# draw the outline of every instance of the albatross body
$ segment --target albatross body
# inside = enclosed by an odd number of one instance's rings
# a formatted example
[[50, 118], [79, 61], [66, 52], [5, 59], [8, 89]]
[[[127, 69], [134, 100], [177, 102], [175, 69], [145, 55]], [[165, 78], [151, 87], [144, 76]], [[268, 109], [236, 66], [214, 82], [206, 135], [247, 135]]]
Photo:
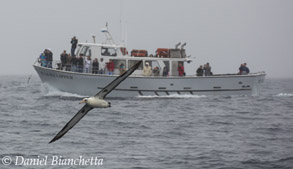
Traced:
[[143, 61], [140, 61], [128, 70], [119, 76], [105, 87], [96, 94], [95, 96], [87, 98], [85, 98], [79, 103], [85, 103], [85, 104], [77, 113], [63, 128], [49, 143], [51, 143], [59, 139], [63, 136], [81, 120], [88, 112], [94, 108], [104, 108], [111, 107], [111, 103], [104, 100], [105, 97], [123, 81], [135, 71], [139, 66], [142, 62]]
[[96, 97], [91, 97], [89, 98], [85, 98], [79, 103], [82, 104], [80, 103], [85, 103], [89, 106], [93, 108], [104, 108], [111, 107], [111, 103], [106, 101], [102, 99], [100, 99]]

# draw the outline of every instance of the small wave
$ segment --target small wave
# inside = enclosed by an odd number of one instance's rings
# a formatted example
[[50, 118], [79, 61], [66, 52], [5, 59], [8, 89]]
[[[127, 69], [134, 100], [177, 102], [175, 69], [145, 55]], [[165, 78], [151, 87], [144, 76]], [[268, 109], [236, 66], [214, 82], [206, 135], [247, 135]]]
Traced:
[[49, 89], [49, 90], [47, 94], [45, 94], [45, 97], [64, 97], [68, 98], [66, 97], [72, 98], [70, 97], [81, 98], [87, 97], [89, 96], [84, 96], [77, 94], [76, 94], [65, 92], [60, 91], [56, 89], [50, 88]]
[[56, 91], [50, 91], [46, 94], [44, 95], [47, 97], [71, 97], [82, 98], [87, 97], [89, 96], [84, 96], [76, 94], [66, 92]]
[[44, 96], [47, 97], [54, 97], [69, 98], [82, 98], [87, 97], [89, 96], [78, 95], [80, 94], [75, 94], [67, 92], [61, 91], [57, 89], [46, 84], [41, 84], [44, 86], [41, 88], [45, 90], [42, 91]]
[[293, 95], [292, 93], [280, 93], [275, 96], [282, 97], [292, 97]]
[[159, 96], [155, 95], [139, 96], [136, 97], [140, 98], [177, 98], [175, 99], [180, 98], [203, 98], [207, 96], [205, 95], [182, 95], [176, 94], [170, 94], [172, 95]]

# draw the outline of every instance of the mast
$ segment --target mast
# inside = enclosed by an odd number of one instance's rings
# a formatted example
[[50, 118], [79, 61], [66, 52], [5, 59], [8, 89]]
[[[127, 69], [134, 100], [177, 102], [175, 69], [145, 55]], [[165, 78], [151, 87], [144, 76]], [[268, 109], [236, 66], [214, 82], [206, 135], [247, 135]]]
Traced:
[[116, 45], [112, 37], [112, 36], [108, 30], [108, 24], [106, 21], [106, 25], [105, 28], [101, 29], [101, 32], [105, 34], [106, 38], [106, 42], [107, 44]]

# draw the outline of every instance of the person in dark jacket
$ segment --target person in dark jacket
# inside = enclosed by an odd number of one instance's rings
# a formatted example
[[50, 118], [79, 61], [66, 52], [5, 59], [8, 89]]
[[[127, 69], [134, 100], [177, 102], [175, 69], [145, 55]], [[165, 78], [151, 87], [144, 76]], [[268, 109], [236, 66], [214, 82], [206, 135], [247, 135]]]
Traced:
[[163, 76], [166, 76], [164, 77], [168, 76], [169, 72], [168, 67], [165, 66], [163, 69]]
[[211, 65], [210, 67], [209, 63], [206, 63], [204, 67], [204, 72], [205, 76], [211, 76], [212, 74], [211, 69]]
[[68, 56], [66, 52], [66, 51], [65, 49], [61, 55], [60, 54], [61, 65], [61, 69], [62, 71], [65, 66], [67, 62], [66, 59]]
[[97, 74], [99, 70], [99, 63], [97, 58], [95, 58], [92, 64], [92, 72], [93, 74]]
[[46, 49], [46, 53], [45, 54], [47, 57], [48, 64], [48, 68], [52, 68], [53, 56], [53, 54], [50, 49]]
[[239, 73], [237, 74], [242, 75], [244, 67], [244, 65], [242, 63], [239, 68]]
[[81, 54], [77, 59], [77, 64], [78, 72], [82, 73], [83, 71], [83, 61], [84, 63], [83, 57]]
[[77, 40], [75, 36], [74, 36], [71, 41], [72, 46], [71, 47], [71, 56], [75, 56], [75, 50], [77, 46], [78, 42], [78, 38]]
[[199, 76], [203, 76], [203, 72], [204, 73], [202, 65], [199, 65], [201, 66], [197, 69], [196, 73], [198, 73], [195, 75]]
[[251, 73], [250, 72], [249, 68], [248, 68], [246, 63], [243, 64], [243, 69], [242, 73], [243, 75], [247, 74]]

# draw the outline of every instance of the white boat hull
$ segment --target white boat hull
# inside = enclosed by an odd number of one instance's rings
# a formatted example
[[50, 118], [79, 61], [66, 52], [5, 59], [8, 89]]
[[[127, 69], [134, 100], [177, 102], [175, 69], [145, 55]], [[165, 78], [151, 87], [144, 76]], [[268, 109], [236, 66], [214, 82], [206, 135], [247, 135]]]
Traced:
[[[162, 96], [175, 94], [184, 95], [258, 95], [258, 91], [260, 84], [264, 81], [265, 73], [254, 73], [256, 74], [242, 75], [219, 75], [203, 77], [190, 76], [184, 77], [160, 77], [130, 76], [108, 95], [108, 97], [133, 97], [143, 95], [143, 96], [154, 95]], [[33, 65], [43, 83], [45, 83], [54, 88], [61, 91], [76, 94], [87, 96], [91, 96], [97, 93], [101, 89], [117, 77], [118, 76], [114, 76], [95, 74], [90, 74], [71, 72], [48, 68], [35, 65]]]

